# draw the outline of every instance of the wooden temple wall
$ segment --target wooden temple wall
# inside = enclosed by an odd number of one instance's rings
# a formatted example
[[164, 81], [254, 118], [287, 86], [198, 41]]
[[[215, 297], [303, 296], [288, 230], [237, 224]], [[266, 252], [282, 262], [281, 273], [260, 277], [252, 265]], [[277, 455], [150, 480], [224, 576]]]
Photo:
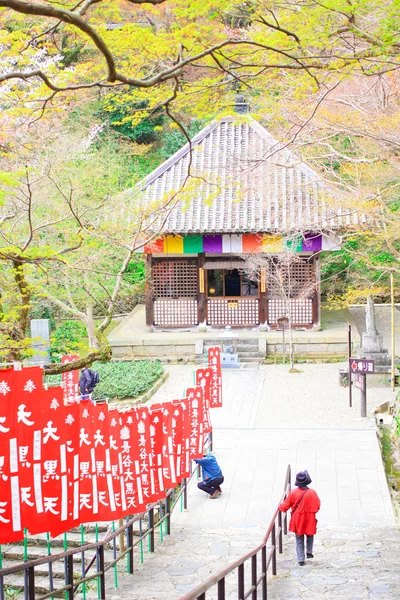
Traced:
[[319, 323], [320, 315], [319, 274], [319, 258], [315, 257], [311, 259], [299, 261], [291, 266], [291, 277], [298, 289], [299, 293], [294, 289], [290, 298], [285, 298], [276, 285], [272, 276], [267, 273], [261, 273], [258, 297], [207, 297], [207, 273], [204, 269], [205, 253], [193, 258], [153, 258], [151, 254], [146, 255], [147, 282], [146, 287], [146, 322], [148, 326], [172, 328], [192, 327], [200, 324], [221, 327], [228, 325], [235, 327], [255, 327], [259, 325], [276, 329], [278, 319], [290, 311], [292, 326], [300, 328], [311, 328]]

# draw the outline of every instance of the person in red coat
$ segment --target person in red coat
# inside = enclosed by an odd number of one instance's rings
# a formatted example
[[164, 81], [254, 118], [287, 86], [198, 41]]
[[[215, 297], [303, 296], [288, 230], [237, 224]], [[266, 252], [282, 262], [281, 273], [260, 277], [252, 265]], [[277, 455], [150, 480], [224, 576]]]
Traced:
[[296, 534], [296, 549], [299, 565], [303, 566], [305, 562], [304, 536], [306, 536], [306, 546], [307, 558], [314, 558], [313, 553], [313, 548], [314, 536], [316, 533], [317, 520], [315, 515], [319, 511], [321, 502], [317, 494], [313, 489], [309, 489], [308, 486], [312, 481], [307, 470], [297, 473], [295, 484], [298, 488], [291, 491], [284, 502], [279, 505], [279, 510], [286, 513], [291, 507], [291, 517], [289, 530]]

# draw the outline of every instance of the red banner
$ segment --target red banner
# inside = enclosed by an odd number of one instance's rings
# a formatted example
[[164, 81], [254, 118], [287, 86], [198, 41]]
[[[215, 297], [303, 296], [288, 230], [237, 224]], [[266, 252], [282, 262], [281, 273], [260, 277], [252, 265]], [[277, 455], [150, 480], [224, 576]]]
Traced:
[[190, 431], [189, 438], [189, 450], [191, 459], [200, 458], [203, 456], [204, 441], [203, 426], [203, 393], [201, 387], [187, 389], [186, 393], [188, 402]]
[[[174, 431], [174, 444], [177, 448], [176, 453], [176, 467], [177, 481], [179, 482], [182, 478], [186, 478], [190, 476], [190, 425], [189, 404], [189, 400], [185, 399], [186, 400], [176, 400], [172, 402], [174, 409], [173, 413], [176, 418], [176, 425]], [[178, 415], [176, 414], [176, 410], [180, 411]]]
[[[80, 396], [79, 383], [79, 370], [74, 370], [62, 373], [62, 386], [64, 394], [64, 404], [71, 404], [79, 400]], [[62, 356], [61, 360], [61, 364], [69, 363], [79, 358], [79, 355], [71, 354]]]
[[122, 412], [108, 409], [107, 403], [94, 405], [88, 400], [64, 404], [64, 395], [61, 386], [43, 390], [41, 369], [37, 366], [21, 370], [0, 370], [0, 544], [21, 540], [25, 527], [32, 535], [48, 531], [54, 536], [86, 522], [114, 520], [130, 514], [144, 512], [147, 505], [165, 497], [166, 489], [174, 487], [184, 478], [190, 476], [190, 459], [203, 456], [204, 433], [210, 430], [209, 401], [212, 396], [213, 368], [199, 369], [197, 373], [197, 386], [187, 391], [187, 398], [148, 407], [142, 406]]
[[212, 408], [218, 407], [222, 407], [222, 378], [220, 348], [218, 347], [213, 347], [208, 349], [208, 367], [212, 369], [211, 391], [210, 406]]
[[210, 408], [211, 396], [212, 385], [213, 369], [208, 367], [208, 368], [197, 369], [196, 374], [196, 386], [201, 388], [203, 392], [203, 430], [204, 434], [208, 433], [212, 431], [210, 412]]

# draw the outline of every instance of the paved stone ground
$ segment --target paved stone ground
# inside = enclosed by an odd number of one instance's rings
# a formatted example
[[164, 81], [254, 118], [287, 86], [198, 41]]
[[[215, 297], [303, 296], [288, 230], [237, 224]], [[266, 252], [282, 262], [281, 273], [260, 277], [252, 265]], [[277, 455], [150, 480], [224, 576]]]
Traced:
[[300, 567], [293, 559], [295, 552], [294, 536], [289, 535], [287, 547], [282, 557], [278, 557], [278, 576], [272, 579], [268, 591], [269, 598], [299, 600], [303, 598], [309, 600], [365, 600], [387, 600], [400, 598], [400, 531], [394, 528], [381, 527], [365, 528], [339, 528], [335, 526], [328, 526], [321, 529], [316, 537], [314, 559], [306, 561], [306, 566]]
[[[284, 556], [278, 559], [279, 577], [271, 583], [270, 598], [316, 598], [360, 600], [366, 598], [391, 600], [399, 597], [398, 562], [394, 549], [400, 538], [396, 528], [376, 435], [371, 419], [359, 419], [358, 408], [348, 409], [346, 391], [338, 386], [338, 365], [301, 365], [302, 373], [289, 374], [285, 366], [266, 367], [262, 369], [224, 372], [224, 408], [213, 410], [215, 450], [226, 477], [222, 496], [212, 501], [192, 485], [189, 491], [189, 511], [174, 511], [172, 523], [172, 535], [159, 544], [154, 555], [145, 554], [145, 564], [136, 563], [134, 576], [120, 576], [120, 589], [109, 592], [112, 600], [177, 600], [187, 591], [259, 543], [281, 495], [286, 467], [290, 462], [294, 472], [307, 467], [322, 501], [314, 562], [302, 568], [296, 565], [292, 536], [288, 536], [289, 546]], [[191, 368], [173, 366], [169, 379], [154, 397], [154, 402], [179, 397], [192, 383]], [[388, 399], [391, 392], [378, 387], [370, 396], [369, 408]], [[384, 536], [377, 524], [388, 529]]]

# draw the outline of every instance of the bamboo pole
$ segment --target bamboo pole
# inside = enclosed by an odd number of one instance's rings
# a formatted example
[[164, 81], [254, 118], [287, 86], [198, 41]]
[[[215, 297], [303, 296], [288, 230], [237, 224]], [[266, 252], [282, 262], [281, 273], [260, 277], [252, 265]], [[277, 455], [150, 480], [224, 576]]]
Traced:
[[394, 280], [393, 273], [390, 273], [391, 295], [391, 385], [392, 391], [395, 391], [395, 316], [394, 293]]
[[[119, 535], [119, 543], [120, 549], [119, 547], [120, 553], [121, 553], [125, 551], [125, 541], [124, 532], [121, 532]], [[120, 528], [123, 526], [124, 522], [124, 520], [123, 519], [119, 519], [118, 522], [118, 528]]]

